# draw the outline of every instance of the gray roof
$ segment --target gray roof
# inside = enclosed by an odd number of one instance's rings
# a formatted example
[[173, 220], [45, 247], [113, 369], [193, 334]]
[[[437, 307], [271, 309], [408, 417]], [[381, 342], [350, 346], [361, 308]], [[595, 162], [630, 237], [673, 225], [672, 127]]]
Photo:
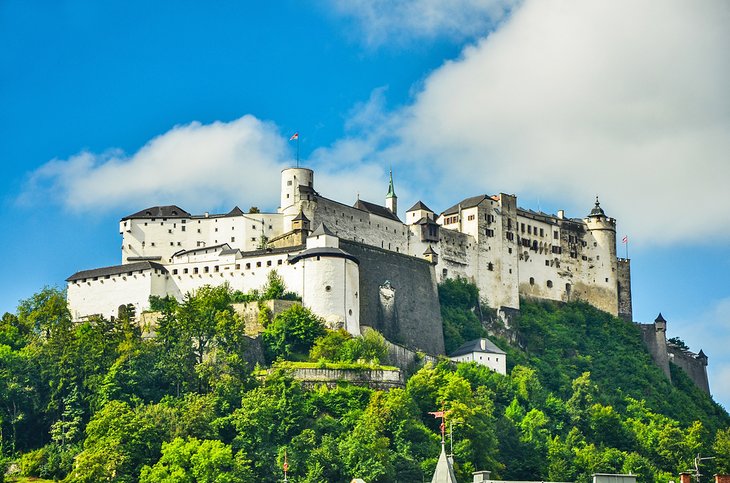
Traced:
[[305, 250], [299, 253], [289, 256], [288, 260], [291, 265], [302, 259], [315, 257], [319, 257], [342, 258], [351, 260], [358, 264], [359, 264], [359, 260], [351, 254], [339, 248], [331, 247], [318, 247]]
[[426, 217], [422, 217], [417, 221], [413, 224], [420, 225], [430, 224], [440, 226], [436, 221], [430, 218]]
[[310, 221], [303, 212], [301, 209], [297, 216], [292, 220], [295, 221], [299, 221], [306, 222]]
[[156, 206], [148, 208], [122, 218], [122, 220], [144, 218], [184, 218], [191, 217], [191, 214], [176, 205], [169, 205], [165, 206]]
[[433, 249], [431, 245], [429, 244], [427, 248], [423, 253], [425, 255], [433, 254], [437, 254]]
[[353, 206], [353, 207], [367, 212], [376, 215], [396, 221], [401, 221], [397, 216], [386, 207], [365, 201], [359, 199]]
[[311, 233], [311, 237], [323, 235], [336, 236], [324, 223], [322, 223]]
[[463, 209], [471, 208], [476, 206], [486, 199], [493, 199], [487, 195], [477, 195], [479, 196], [470, 197], [465, 199], [449, 208], [440, 214], [445, 215], [449, 215], [454, 214], [459, 212], [460, 206], [462, 210]]
[[[502, 354], [506, 353], [487, 338], [480, 338], [482, 339], [477, 339], [466, 342], [452, 353], [448, 357], [454, 357], [476, 352]], [[485, 341], [485, 349], [481, 349], [481, 341]]]
[[432, 210], [419, 200], [419, 201], [414, 204], [411, 208], [406, 211], [408, 212], [422, 210], [428, 211], [433, 213], [433, 210]]
[[166, 268], [162, 265], [154, 262], [146, 261], [126, 264], [81, 271], [77, 272], [66, 279], [69, 282], [83, 279], [116, 275], [137, 271], [144, 270], [159, 269], [166, 273]]
[[597, 195], [594, 207], [591, 211], [589, 215], [589, 217], [598, 217], [605, 216], [605, 214], [604, 210], [600, 207], [600, 203]]
[[446, 454], [443, 442], [441, 451], [434, 474], [430, 483], [457, 483], [457, 482], [452, 465]]
[[237, 206], [236, 206], [225, 216], [239, 216], [244, 215], [244, 212]]
[[223, 244], [211, 245], [213, 246], [200, 247], [187, 250], [182, 250], [175, 253], [171, 256], [175, 257], [183, 255], [202, 251], [219, 248], [224, 249], [224, 247], [230, 249], [230, 245], [227, 243], [221, 243]]
[[226, 255], [235, 254], [239, 252], [240, 252], [240, 250], [236, 248], [225, 248], [218, 254], [221, 255]]

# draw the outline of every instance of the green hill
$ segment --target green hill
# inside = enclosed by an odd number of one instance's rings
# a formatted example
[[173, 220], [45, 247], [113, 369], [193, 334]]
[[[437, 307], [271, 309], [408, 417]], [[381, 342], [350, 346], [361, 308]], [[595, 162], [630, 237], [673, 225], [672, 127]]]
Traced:
[[[23, 474], [72, 482], [201, 481], [270, 482], [280, 481], [285, 458], [291, 482], [337, 482], [359, 477], [371, 483], [429, 480], [439, 452], [439, 422], [427, 413], [445, 408], [449, 428], [453, 427], [453, 448], [458, 481], [470, 481], [472, 470], [491, 470], [496, 478], [586, 482], [593, 472], [634, 472], [642, 482], [667, 481], [689, 467], [695, 454], [719, 456], [704, 472], [730, 471], [730, 416], [675, 368], [672, 385], [652, 363], [634, 326], [583, 304], [523, 303], [522, 313], [511, 328], [516, 345], [495, 339], [509, 354], [509, 375], [501, 376], [479, 365], [444, 362], [423, 367], [410, 376], [405, 388], [385, 392], [345, 385], [306, 390], [286, 371], [286, 364], [276, 364], [272, 371], [259, 371], [246, 362], [252, 343], [243, 336], [243, 322], [230, 307], [238, 295], [222, 287], [203, 289], [179, 303], [170, 299], [155, 301], [162, 314], [155, 339], [143, 339], [131, 313], [121, 313], [117, 320], [93, 319], [81, 324], [71, 323], [62, 292], [49, 288], [20, 303], [17, 314], [4, 314], [0, 328], [0, 416], [3, 463], [17, 462]], [[357, 338], [325, 329], [322, 321], [297, 304], [275, 318], [264, 320], [263, 352], [268, 360], [310, 360], [316, 368], [329, 363], [375, 367], [384, 354], [382, 340], [372, 334]], [[484, 333], [483, 319], [492, 330], [501, 329], [488, 308], [479, 306], [476, 288], [462, 281], [451, 281], [440, 287], [447, 347]]]

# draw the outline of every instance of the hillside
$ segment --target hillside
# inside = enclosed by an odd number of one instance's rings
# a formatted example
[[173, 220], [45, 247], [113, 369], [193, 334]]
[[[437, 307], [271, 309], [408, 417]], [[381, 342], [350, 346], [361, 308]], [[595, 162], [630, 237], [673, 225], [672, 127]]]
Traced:
[[[156, 300], [162, 314], [155, 339], [143, 339], [131, 313], [121, 313], [117, 320], [93, 319], [81, 324], [71, 324], [63, 293], [49, 288], [20, 303], [17, 314], [4, 314], [0, 328], [0, 406], [3, 462], [16, 461], [27, 475], [77, 482], [230, 481], [272, 482], [281, 479], [285, 456], [291, 482], [337, 482], [360, 476], [370, 483], [429, 479], [439, 452], [439, 422], [427, 414], [443, 407], [453, 428], [454, 457], [459, 481], [471, 481], [470, 471], [484, 468], [505, 479], [541, 479], [587, 481], [592, 472], [635, 472], [641, 481], [667, 481], [689, 467], [695, 453], [730, 455], [730, 416], [675, 370], [672, 386], [652, 364], [633, 326], [583, 304], [548, 304], [526, 301], [514, 328], [521, 349], [497, 340], [509, 354], [509, 376], [503, 376], [474, 365], [454, 365], [447, 361], [425, 366], [410, 376], [405, 388], [384, 392], [352, 386], [306, 390], [279, 364], [266, 374], [245, 362], [253, 343], [242, 336], [243, 322], [230, 307], [241, 296], [224, 287], [203, 289], [182, 302]], [[375, 334], [354, 338], [343, 332], [328, 331], [321, 320], [297, 304], [278, 316], [261, 321], [267, 326], [260, 340], [267, 360], [301, 360], [367, 368], [386, 361], [383, 343]], [[447, 345], [483, 332], [480, 320], [490, 319], [490, 311], [478, 305], [479, 295], [474, 287], [459, 280], [440, 287]], [[248, 297], [280, 296], [284, 288], [272, 286]], [[705, 471], [730, 470], [728, 459], [718, 459]]]

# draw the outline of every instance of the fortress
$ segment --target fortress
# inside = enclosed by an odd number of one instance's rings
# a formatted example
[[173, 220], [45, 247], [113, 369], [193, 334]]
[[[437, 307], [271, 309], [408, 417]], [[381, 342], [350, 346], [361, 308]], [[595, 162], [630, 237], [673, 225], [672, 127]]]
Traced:
[[438, 213], [419, 201], [400, 218], [392, 174], [384, 206], [359, 199], [351, 206], [327, 198], [316, 192], [313, 170], [297, 167], [281, 171], [280, 206], [276, 213], [246, 213], [237, 207], [225, 214], [194, 215], [177, 206], [156, 206], [122, 218], [119, 227], [122, 238], [121, 265], [78, 272], [67, 279], [69, 308], [76, 320], [92, 315], [115, 316], [120, 305], [134, 304], [137, 314], [149, 308], [149, 297], [171, 295], [179, 299], [202, 286], [226, 283], [243, 292], [263, 287], [271, 270], [276, 270], [290, 290], [301, 296], [303, 304], [325, 319], [331, 327], [342, 327], [357, 336], [362, 326], [374, 327], [391, 341], [432, 354], [443, 354], [444, 348], [437, 284], [446, 279], [462, 277], [476, 284], [483, 299], [505, 317], [519, 310], [520, 296], [561, 301], [581, 300], [612, 314], [632, 321], [630, 261], [616, 256], [616, 220], [606, 215], [598, 200], [585, 218], [568, 218], [562, 210], [555, 215], [518, 208], [516, 196], [504, 193], [469, 197]]

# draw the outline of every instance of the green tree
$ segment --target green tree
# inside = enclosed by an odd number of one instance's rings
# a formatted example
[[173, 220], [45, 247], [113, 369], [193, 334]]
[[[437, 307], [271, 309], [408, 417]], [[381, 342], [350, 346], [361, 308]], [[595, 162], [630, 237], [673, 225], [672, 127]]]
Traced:
[[246, 461], [233, 455], [231, 447], [219, 441], [213, 440], [205, 440], [201, 441], [195, 438], [186, 439], [176, 438], [172, 442], [162, 444], [162, 457], [152, 466], [145, 465], [141, 471], [139, 483], [242, 483], [255, 481]]
[[263, 333], [263, 339], [267, 346], [270, 358], [280, 357], [301, 359], [306, 357], [313, 345], [315, 340], [325, 334], [324, 321], [302, 305], [296, 304], [275, 317]]
[[122, 482], [135, 482], [143, 465], [149, 464], [158, 458], [164, 429], [146, 419], [143, 412], [133, 410], [125, 402], [111, 401], [95, 414], [87, 426], [83, 451], [76, 457], [73, 470], [67, 479], [71, 482], [92, 483], [101, 481]]
[[341, 352], [345, 344], [353, 338], [346, 330], [341, 328], [336, 330], [327, 330], [324, 335], [316, 339], [309, 354], [309, 359], [314, 361], [323, 360], [337, 362], [342, 360]]
[[726, 474], [730, 474], [730, 426], [716, 433], [712, 448], [716, 459], [715, 462], [718, 472]]

